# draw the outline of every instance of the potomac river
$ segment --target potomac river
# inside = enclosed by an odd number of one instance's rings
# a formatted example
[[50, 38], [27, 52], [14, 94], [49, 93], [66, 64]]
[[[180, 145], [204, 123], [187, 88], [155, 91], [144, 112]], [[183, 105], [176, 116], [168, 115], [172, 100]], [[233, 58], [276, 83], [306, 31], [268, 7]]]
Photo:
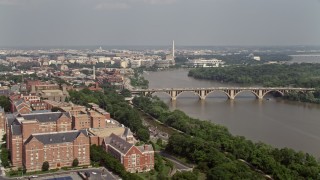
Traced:
[[[320, 105], [314, 104], [294, 102], [269, 97], [261, 101], [254, 98], [256, 97], [247, 91], [238, 95], [235, 100], [228, 100], [225, 94], [218, 92], [214, 92], [207, 97], [206, 100], [201, 101], [192, 93], [184, 93], [179, 96], [175, 102], [171, 102], [169, 96], [162, 93], [155, 94], [161, 98], [164, 102], [168, 104], [171, 109], [178, 109], [183, 111], [190, 116], [203, 120], [207, 120], [227, 127], [232, 134], [244, 136], [247, 138], [256, 142], [260, 141], [279, 148], [288, 147], [308, 153], [320, 158]], [[213, 87], [219, 87], [234, 86], [231, 84], [227, 84], [206, 80], [198, 80], [187, 76], [189, 70], [183, 69], [178, 70], [153, 72], [145, 72], [144, 76], [149, 82], [149, 88], [164, 88]]]

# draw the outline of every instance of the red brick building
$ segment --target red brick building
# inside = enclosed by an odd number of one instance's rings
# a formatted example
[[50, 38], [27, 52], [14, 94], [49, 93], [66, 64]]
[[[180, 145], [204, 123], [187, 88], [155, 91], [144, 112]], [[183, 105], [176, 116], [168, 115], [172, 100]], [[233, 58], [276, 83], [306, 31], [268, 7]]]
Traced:
[[106, 126], [106, 117], [101, 114], [97, 112], [93, 111], [88, 111], [76, 110], [74, 111], [70, 111], [70, 112], [72, 116], [72, 124], [74, 129], [79, 129], [96, 128], [105, 128]]
[[79, 162], [79, 165], [90, 165], [90, 147], [89, 138], [85, 134], [80, 131], [75, 130], [75, 131], [60, 132], [48, 133], [39, 133], [33, 134], [24, 142], [23, 155], [23, 164], [25, 168], [29, 171], [37, 171], [41, 170], [43, 162], [48, 161], [50, 169], [72, 166], [73, 160], [77, 158]]
[[134, 146], [135, 145], [129, 143], [120, 137], [114, 134], [111, 134], [110, 137], [105, 138], [102, 145], [107, 152], [111, 154], [123, 164], [126, 170], [127, 171], [132, 173], [139, 172], [145, 172], [154, 169], [154, 151], [152, 145]]
[[22, 156], [23, 144], [32, 134], [39, 133], [60, 132], [65, 131], [69, 131], [72, 129], [71, 124], [71, 118], [69, 113], [63, 112], [46, 112], [44, 113], [20, 114], [17, 116], [11, 114], [7, 116], [6, 123], [7, 131], [6, 129], [7, 137], [7, 147], [11, 153], [11, 159], [13, 166], [21, 167], [23, 163], [22, 160]]
[[14, 96], [12, 96], [10, 97], [11, 105], [11, 112], [17, 112], [20, 114], [26, 114], [31, 113], [32, 110], [47, 110], [48, 108], [48, 104], [41, 100], [42, 99], [38, 96], [32, 95], [28, 95], [26, 96], [22, 95], [18, 97]]

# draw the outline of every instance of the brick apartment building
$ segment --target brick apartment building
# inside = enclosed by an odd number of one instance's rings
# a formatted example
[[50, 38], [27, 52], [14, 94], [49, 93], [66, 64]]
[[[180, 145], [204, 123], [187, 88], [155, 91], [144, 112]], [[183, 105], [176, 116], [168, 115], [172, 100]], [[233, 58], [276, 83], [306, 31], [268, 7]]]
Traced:
[[77, 130], [72, 131], [61, 132], [45, 133], [37, 133], [33, 134], [24, 142], [23, 155], [23, 164], [28, 171], [37, 171], [41, 170], [43, 162], [47, 161], [49, 164], [49, 168], [52, 169], [69, 166], [73, 166], [72, 165], [73, 160], [77, 158], [79, 162], [79, 165], [90, 165], [90, 147], [89, 138], [85, 134]]
[[103, 140], [103, 144], [102, 145], [105, 150], [109, 153], [111, 154], [122, 163], [126, 170], [127, 171], [132, 173], [139, 172], [146, 172], [151, 170], [154, 169], [154, 151], [152, 146], [150, 145], [134, 146], [136, 145], [131, 144], [125, 140], [118, 136], [114, 134], [111, 134], [111, 135]]
[[22, 158], [22, 152], [24, 143], [32, 134], [39, 133], [45, 133], [56, 132], [69, 131], [73, 128], [71, 127], [72, 121], [69, 113], [63, 112], [65, 113], [59, 112], [48, 112], [44, 113], [22, 114], [16, 116], [12, 114], [7, 115], [6, 123], [7, 129], [6, 131], [7, 135], [7, 147], [11, 153], [11, 161], [13, 166], [21, 167], [23, 165]]
[[106, 117], [101, 114], [95, 111], [87, 110], [88, 111], [78, 110], [72, 110], [74, 111], [70, 111], [70, 113], [72, 116], [72, 125], [74, 129], [80, 129], [97, 128], [105, 128], [106, 126]]
[[[32, 170], [38, 170], [38, 164], [31, 164], [31, 162], [25, 162], [28, 160], [29, 154], [24, 152], [30, 140], [31, 143], [30, 137], [40, 137], [36, 138], [39, 142], [35, 143], [38, 145], [42, 143], [41, 147], [46, 148], [48, 143], [49, 142], [41, 141], [42, 136], [46, 137], [50, 134], [67, 132], [76, 129], [80, 130], [90, 128], [103, 128], [106, 126], [105, 117], [101, 114], [91, 110], [86, 111], [82, 109], [83, 110], [76, 110], [68, 112], [34, 112], [27, 114], [7, 114], [5, 124], [7, 136], [7, 147], [11, 153], [11, 161], [13, 166], [20, 167], [24, 166], [27, 167], [32, 168]], [[50, 167], [62, 167], [72, 163], [73, 159], [69, 159], [71, 162], [61, 161], [52, 161], [50, 165], [53, 165]], [[51, 145], [48, 147], [62, 147], [58, 142], [57, 145]], [[84, 133], [85, 131], [81, 131], [86, 135], [88, 143], [89, 145], [89, 138], [87, 133]], [[89, 152], [86, 157], [84, 158], [89, 158]], [[68, 139], [67, 135], [64, 139]], [[71, 156], [69, 157], [76, 157], [75, 155]], [[68, 141], [69, 146], [71, 142]], [[62, 144], [67, 142], [61, 142]], [[65, 152], [63, 149], [61, 152]], [[80, 112], [80, 116], [78, 115]], [[55, 137], [59, 135], [53, 136]], [[82, 162], [85, 163], [86, 161]]]

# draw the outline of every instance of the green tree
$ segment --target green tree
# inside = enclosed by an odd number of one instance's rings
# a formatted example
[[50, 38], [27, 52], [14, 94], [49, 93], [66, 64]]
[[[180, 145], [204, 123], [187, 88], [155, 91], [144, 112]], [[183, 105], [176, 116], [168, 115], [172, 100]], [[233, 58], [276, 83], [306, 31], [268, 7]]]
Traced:
[[77, 167], [79, 163], [79, 161], [76, 157], [73, 161], [72, 165], [73, 167]]
[[121, 91], [121, 95], [123, 95], [125, 97], [131, 97], [132, 96], [130, 91], [128, 89], [124, 89]]
[[53, 112], [57, 112], [60, 111], [60, 108], [56, 107], [54, 107], [50, 110]]
[[10, 152], [4, 147], [2, 147], [1, 150], [1, 156], [0, 154], [1, 162], [2, 166], [6, 168], [10, 166], [10, 156], [9, 158]]
[[49, 169], [49, 165], [48, 161], [44, 161], [46, 162], [43, 162], [42, 169], [42, 171], [48, 171]]
[[141, 141], [147, 142], [149, 140], [150, 136], [149, 132], [146, 128], [142, 128], [137, 131], [137, 135]]
[[11, 104], [9, 98], [5, 96], [0, 96], [0, 106], [3, 107], [6, 112], [9, 112], [11, 107]]
[[156, 143], [158, 144], [156, 145], [162, 146], [162, 139], [160, 138], [158, 138]]
[[198, 175], [192, 172], [177, 172], [177, 174], [176, 172], [172, 178], [172, 180], [194, 180], [198, 179]]

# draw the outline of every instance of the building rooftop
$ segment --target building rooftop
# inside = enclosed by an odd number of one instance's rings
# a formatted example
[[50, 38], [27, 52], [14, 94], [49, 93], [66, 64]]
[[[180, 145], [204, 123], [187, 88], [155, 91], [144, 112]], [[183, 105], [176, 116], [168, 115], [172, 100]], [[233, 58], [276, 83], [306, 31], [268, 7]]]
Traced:
[[105, 144], [107, 144], [111, 146], [116, 149], [123, 154], [126, 154], [133, 145], [134, 144], [131, 144], [126, 141], [120, 137], [112, 133], [110, 136], [104, 139]]
[[11, 128], [12, 134], [13, 135], [21, 135], [22, 133], [21, 129], [21, 125], [16, 125], [14, 124], [11, 126], [12, 130]]
[[24, 118], [24, 120], [36, 120], [40, 122], [46, 122], [57, 121], [60, 117], [64, 115], [68, 117], [69, 118], [70, 118], [70, 114], [67, 112], [46, 112], [42, 113], [37, 113], [27, 114], [19, 115], [19, 116]]
[[82, 132], [77, 130], [73, 131], [61, 132], [43, 133], [39, 133], [33, 134], [26, 140], [25, 144], [29, 143], [33, 138], [35, 138], [39, 141], [44, 144], [56, 144], [69, 142], [73, 142]]
[[92, 128], [88, 129], [89, 132], [94, 135], [100, 137], [108, 137], [112, 134], [114, 134], [120, 136], [124, 133], [125, 129], [126, 128], [120, 127], [113, 127], [109, 128]]

